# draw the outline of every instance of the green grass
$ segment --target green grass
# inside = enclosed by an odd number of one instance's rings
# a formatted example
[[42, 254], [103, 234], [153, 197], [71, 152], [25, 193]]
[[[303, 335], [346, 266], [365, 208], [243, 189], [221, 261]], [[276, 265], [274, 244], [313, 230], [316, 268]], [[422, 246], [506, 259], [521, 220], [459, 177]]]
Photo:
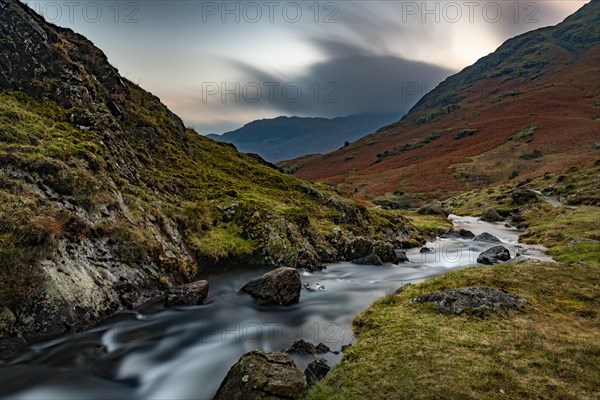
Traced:
[[419, 230], [431, 236], [438, 236], [452, 228], [452, 222], [446, 218], [442, 216], [436, 215], [421, 215], [415, 212], [406, 212], [405, 214], [414, 226]]
[[216, 228], [209, 231], [202, 237], [191, 237], [191, 241], [193, 248], [201, 254], [215, 261], [219, 261], [228, 257], [239, 257], [252, 255], [257, 249], [257, 243], [252, 240], [246, 239], [241, 236], [241, 229], [236, 225], [231, 223], [222, 227]]
[[[309, 393], [307, 399], [511, 399], [534, 398], [561, 399], [596, 399], [600, 391], [600, 274], [598, 269], [576, 265], [554, 264], [525, 264], [521, 265], [499, 265], [487, 268], [474, 268], [448, 273], [411, 288], [402, 294], [389, 296], [377, 302], [353, 322], [359, 341], [346, 351], [343, 362]], [[528, 302], [524, 310], [482, 317], [465, 315], [457, 316], [440, 313], [430, 306], [410, 303], [416, 295], [442, 289], [486, 285], [506, 290], [526, 298]]]

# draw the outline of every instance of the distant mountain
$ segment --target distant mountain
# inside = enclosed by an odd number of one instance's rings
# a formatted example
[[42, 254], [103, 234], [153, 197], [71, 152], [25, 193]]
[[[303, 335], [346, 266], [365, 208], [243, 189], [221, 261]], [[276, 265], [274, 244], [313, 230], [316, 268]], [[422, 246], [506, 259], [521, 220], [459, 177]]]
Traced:
[[557, 26], [539, 29], [510, 39], [494, 52], [447, 79], [421, 99], [401, 120], [359, 140], [344, 148], [324, 155], [307, 156], [280, 164], [284, 169], [303, 179], [336, 183], [343, 192], [358, 198], [384, 196], [391, 197], [403, 193], [418, 193], [425, 196], [443, 195], [449, 192], [541, 175], [547, 172], [560, 172], [570, 167], [592, 163], [599, 158], [600, 126], [600, 0], [593, 0]]
[[377, 129], [398, 120], [400, 114], [368, 114], [366, 115], [355, 115], [330, 119], [322, 118], [290, 117], [281, 116], [273, 119], [264, 119], [251, 122], [239, 129], [219, 135], [213, 134], [207, 135], [210, 139], [234, 144], [239, 151], [258, 154], [266, 160], [272, 162], [277, 162], [290, 159], [309, 154], [324, 153], [338, 149], [348, 142], [352, 142]]

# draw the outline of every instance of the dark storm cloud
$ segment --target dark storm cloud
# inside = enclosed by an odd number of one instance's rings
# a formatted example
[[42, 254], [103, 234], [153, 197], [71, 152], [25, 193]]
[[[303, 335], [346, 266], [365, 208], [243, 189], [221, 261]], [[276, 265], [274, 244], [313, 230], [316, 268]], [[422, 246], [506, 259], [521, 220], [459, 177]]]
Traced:
[[[275, 83], [273, 95], [269, 97], [264, 91], [259, 102], [286, 113], [315, 114], [326, 116], [337, 116], [361, 113], [388, 112], [404, 113], [428, 91], [455, 71], [439, 66], [423, 62], [408, 60], [397, 56], [375, 54], [373, 50], [356, 44], [332, 38], [320, 39], [314, 38], [310, 40], [324, 53], [334, 57], [312, 65], [302, 74], [289, 76], [268, 72], [237, 61], [231, 61], [244, 76], [241, 87], [250, 82], [266, 87], [265, 83]], [[255, 106], [255, 103], [246, 101], [253, 95], [246, 96], [242, 92], [240, 105]], [[297, 87], [302, 90], [301, 96], [297, 96]], [[284, 89], [287, 84], [287, 94]]]

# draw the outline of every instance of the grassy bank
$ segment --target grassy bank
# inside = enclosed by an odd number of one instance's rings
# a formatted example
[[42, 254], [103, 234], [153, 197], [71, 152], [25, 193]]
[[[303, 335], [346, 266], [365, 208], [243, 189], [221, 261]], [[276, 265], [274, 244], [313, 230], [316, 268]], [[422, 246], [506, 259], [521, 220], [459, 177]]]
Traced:
[[[308, 399], [435, 399], [526, 398], [593, 399], [600, 394], [600, 325], [598, 311], [600, 307], [600, 275], [598, 269], [577, 265], [553, 264], [526, 264], [522, 265], [501, 265], [488, 268], [475, 268], [449, 273], [412, 288], [400, 295], [389, 296], [377, 302], [353, 322], [359, 338], [358, 343], [346, 351], [344, 361], [319, 385], [309, 394]], [[522, 311], [499, 315], [477, 316], [457, 316], [443, 314], [431, 307], [409, 302], [416, 295], [442, 289], [486, 285], [507, 290], [526, 298], [529, 303]]]
[[[551, 398], [556, 399], [600, 399], [600, 247], [599, 236], [600, 207], [581, 204], [579, 199], [593, 199], [593, 186], [598, 181], [588, 179], [588, 183], [569, 188], [577, 208], [566, 205], [554, 207], [542, 201], [521, 211], [529, 227], [522, 237], [523, 241], [545, 245], [558, 263], [508, 264], [482, 268], [477, 267], [451, 272], [410, 288], [402, 294], [389, 296], [378, 301], [353, 321], [359, 342], [346, 350], [342, 363], [308, 394], [308, 399], [489, 399]], [[501, 314], [475, 315], [450, 315], [441, 313], [433, 307], [410, 302], [417, 295], [443, 289], [484, 285], [509, 291], [527, 299], [528, 303], [522, 310]], [[446, 201], [444, 205], [456, 213], [479, 215], [489, 206], [509, 214], [516, 210], [507, 194], [515, 185], [506, 186], [470, 192]], [[560, 195], [562, 184], [575, 177], [549, 176], [540, 179], [547, 184], [553, 183]], [[597, 176], [596, 166], [584, 176]], [[418, 227], [427, 221], [413, 221]]]

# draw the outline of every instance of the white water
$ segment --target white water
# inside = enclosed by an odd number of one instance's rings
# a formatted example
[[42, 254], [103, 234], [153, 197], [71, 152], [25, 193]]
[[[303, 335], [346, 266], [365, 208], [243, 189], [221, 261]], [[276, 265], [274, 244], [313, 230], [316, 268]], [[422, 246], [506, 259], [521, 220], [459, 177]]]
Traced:
[[[209, 297], [203, 306], [170, 309], [149, 315], [134, 311], [121, 313], [85, 332], [32, 346], [0, 369], [0, 393], [2, 398], [21, 399], [178, 399], [211, 399], [229, 369], [243, 353], [256, 348], [272, 351], [282, 351], [299, 339], [325, 344], [336, 352], [354, 339], [351, 329], [351, 321], [375, 300], [410, 282], [414, 283], [450, 270], [475, 264], [477, 256], [487, 248], [498, 244], [455, 239], [440, 239], [426, 244], [433, 252], [420, 255], [418, 248], [407, 252], [411, 262], [392, 266], [362, 266], [345, 263], [330, 264], [325, 271], [302, 274], [303, 284], [322, 284], [325, 289], [312, 292], [303, 289], [299, 304], [288, 307], [259, 307], [247, 296], [237, 292], [249, 280], [267, 271], [239, 269], [208, 277], [210, 289]], [[451, 216], [456, 228], [464, 228], [476, 234], [487, 232], [499, 237], [514, 257], [516, 251], [532, 253], [536, 248], [523, 249], [517, 245], [518, 231], [503, 226], [479, 221], [475, 218]], [[302, 370], [315, 356], [293, 356], [297, 365]], [[338, 363], [342, 356], [331, 353], [318, 356], [327, 359], [330, 365]], [[94, 350], [103, 345], [108, 352]]]

